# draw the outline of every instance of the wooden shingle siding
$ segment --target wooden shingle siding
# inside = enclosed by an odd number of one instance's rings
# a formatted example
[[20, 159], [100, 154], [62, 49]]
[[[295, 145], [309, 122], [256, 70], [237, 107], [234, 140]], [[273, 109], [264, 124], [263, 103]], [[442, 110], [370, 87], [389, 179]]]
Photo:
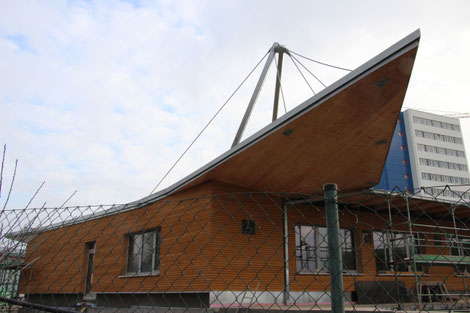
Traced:
[[[86, 254], [85, 243], [96, 241], [94, 275], [91, 292], [112, 292], [212, 291], [230, 290], [241, 291], [255, 287], [260, 283], [258, 290], [282, 291], [284, 287], [284, 269], [282, 201], [279, 195], [253, 192], [245, 188], [217, 182], [210, 182], [182, 192], [142, 208], [44, 232], [28, 243], [26, 263], [35, 260], [32, 265], [24, 270], [21, 282], [21, 293], [49, 294], [62, 293], [83, 293], [86, 270]], [[355, 235], [358, 274], [354, 275], [344, 274], [344, 286], [347, 291], [354, 290], [355, 281], [396, 280], [392, 273], [382, 275], [377, 273], [373, 242], [363, 242], [364, 232], [388, 229], [388, 214], [357, 210], [340, 209], [340, 227], [352, 229]], [[329, 291], [329, 277], [328, 273], [300, 274], [296, 268], [295, 247], [295, 225], [326, 225], [323, 206], [294, 205], [288, 209], [290, 285], [291, 291]], [[160, 274], [143, 277], [126, 277], [128, 233], [161, 228], [160, 263]], [[429, 266], [420, 274], [425, 281], [446, 281], [448, 290], [464, 290], [464, 279], [455, 275], [453, 266]], [[242, 234], [242, 220], [253, 220], [256, 226], [254, 235]], [[412, 289], [416, 282], [413, 273], [398, 278]], [[407, 231], [406, 216], [395, 215], [394, 224], [402, 224], [398, 230]], [[448, 254], [445, 248], [427, 247], [425, 252], [429, 254]], [[425, 224], [429, 222], [424, 215], [418, 222]], [[448, 221], [440, 221], [441, 225], [452, 226]], [[427, 236], [426, 245], [435, 239]], [[429, 231], [416, 227], [415, 231]]]
[[[24, 269], [20, 288], [22, 293], [83, 293], [84, 287], [86, 257], [85, 256], [85, 242], [96, 241], [96, 247], [92, 292], [128, 292], [151, 291], [206, 290], [208, 285], [204, 278], [209, 272], [208, 260], [203, 256], [209, 254], [203, 244], [210, 242], [210, 203], [206, 198], [210, 193], [210, 184], [205, 184], [189, 190], [175, 194], [165, 200], [134, 210], [44, 232], [40, 234], [27, 245], [26, 263], [36, 259], [31, 268]], [[161, 258], [160, 275], [144, 277], [123, 277], [126, 273], [128, 234], [161, 226], [162, 240], [160, 254]], [[200, 200], [179, 202], [174, 200], [195, 198]]]
[[[260, 282], [259, 290], [281, 290], [283, 285], [283, 256], [281, 199], [261, 193], [245, 194], [246, 189], [239, 187], [221, 184], [214, 184], [213, 194], [228, 194], [224, 196], [218, 196], [212, 200], [213, 219], [212, 232], [212, 245], [211, 256], [213, 260], [211, 275], [211, 290], [246, 290], [250, 285], [252, 289]], [[242, 234], [242, 220], [253, 220], [256, 226], [254, 235]], [[235, 193], [234, 197], [228, 193]]]

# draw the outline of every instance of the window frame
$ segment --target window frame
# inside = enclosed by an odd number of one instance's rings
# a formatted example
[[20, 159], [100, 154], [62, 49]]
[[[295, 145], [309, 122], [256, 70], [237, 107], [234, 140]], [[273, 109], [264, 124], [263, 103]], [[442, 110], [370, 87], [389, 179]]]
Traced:
[[[405, 231], [374, 230], [372, 231], [372, 239], [374, 250], [374, 256], [376, 267], [376, 272], [380, 274], [393, 273], [414, 273], [414, 265], [412, 262], [408, 263], [404, 262], [412, 257], [412, 247], [416, 250], [415, 254], [420, 254], [424, 253], [426, 237], [421, 232], [412, 232], [412, 237], [413, 245], [411, 245], [411, 240], [405, 236], [409, 236], [409, 232]], [[377, 254], [376, 237], [376, 233], [383, 233], [380, 238], [384, 238], [387, 240], [379, 242], [383, 245], [384, 254], [387, 260], [383, 260], [382, 264], [386, 264], [386, 270], [379, 270]], [[402, 263], [397, 265], [398, 266], [405, 264], [407, 270], [399, 269], [395, 270], [393, 263], [395, 262], [395, 257], [398, 253], [397, 249], [403, 249], [404, 247], [406, 256]], [[392, 244], [392, 235], [394, 241], [399, 240], [403, 241], [404, 245], [394, 246]], [[394, 237], [399, 233], [405, 237], [400, 240]], [[418, 265], [417, 272], [423, 272], [423, 265]]]
[[[297, 224], [295, 227], [295, 256], [296, 272], [299, 274], [329, 274], [328, 265], [328, 261], [321, 260], [322, 256], [315, 252], [322, 247], [321, 243], [326, 243], [326, 247], [328, 247], [327, 243], [328, 241], [327, 235], [328, 237], [327, 227], [323, 225]], [[315, 269], [310, 269], [308, 265], [308, 256], [306, 257], [307, 266], [303, 266], [304, 262], [302, 255], [305, 251], [308, 255], [309, 250], [303, 250], [301, 242], [301, 227], [310, 227], [314, 233], [313, 235], [315, 243], [315, 246], [309, 246], [313, 255], [315, 265]], [[343, 273], [355, 275], [360, 273], [358, 269], [359, 267], [359, 263], [358, 246], [356, 241], [357, 237], [357, 230], [350, 228], [346, 228], [340, 227], [341, 232], [350, 232], [350, 239], [354, 256], [354, 269], [344, 269], [344, 257], [343, 260]], [[325, 234], [323, 235], [318, 233], [318, 229], [325, 229]], [[343, 243], [347, 237], [341, 234], [340, 237], [341, 242]], [[320, 243], [317, 242], [319, 236], [322, 237]], [[345, 252], [345, 251], [341, 249], [343, 257]], [[328, 256], [328, 249], [326, 252], [326, 259]]]
[[[155, 228], [147, 229], [140, 231], [130, 233], [126, 234], [127, 240], [127, 248], [126, 259], [125, 276], [141, 276], [156, 275], [160, 273], [160, 266], [161, 260], [160, 256], [161, 244], [161, 227], [157, 227]], [[153, 236], [152, 256], [151, 267], [152, 267], [150, 271], [142, 271], [143, 266], [144, 242], [144, 234], [147, 234], [152, 232]], [[142, 237], [138, 254], [134, 253], [130, 254], [133, 249], [130, 244], [135, 245], [135, 239], [138, 235], [141, 239]], [[137, 255], [137, 271], [131, 271], [130, 268], [132, 260]]]

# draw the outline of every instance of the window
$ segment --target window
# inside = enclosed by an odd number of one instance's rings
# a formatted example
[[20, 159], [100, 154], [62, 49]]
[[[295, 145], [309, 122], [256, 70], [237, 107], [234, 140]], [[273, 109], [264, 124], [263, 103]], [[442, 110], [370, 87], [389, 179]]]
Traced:
[[[301, 225], [296, 225], [296, 261], [297, 271], [303, 273], [328, 272], [328, 246], [327, 231], [326, 227]], [[356, 260], [356, 251], [354, 243], [354, 234], [352, 230], [346, 229], [340, 229], [340, 235], [343, 265], [343, 271], [357, 271]]]
[[443, 168], [457, 170], [463, 171], [467, 172], [467, 165], [458, 163], [442, 161], [433, 159], [421, 158], [419, 158], [420, 164], [425, 166], [429, 166]]
[[468, 184], [470, 183], [470, 179], [463, 177], [459, 177], [444, 175], [430, 173], [422, 172], [421, 175], [424, 180], [438, 181], [441, 182], [457, 184]]
[[447, 129], [455, 131], [459, 131], [460, 129], [459, 125], [444, 122], [440, 121], [433, 120], [415, 116], [413, 116], [413, 121], [420, 124], [430, 126], [437, 127], [445, 129]]
[[419, 130], [415, 130], [415, 135], [418, 137], [440, 141], [458, 144], [463, 144], [462, 138], [459, 137], [449, 136], [441, 134], [435, 133]]
[[128, 236], [128, 250], [127, 273], [133, 274], [150, 273], [158, 273], [160, 262], [160, 241], [161, 233], [160, 228], [153, 230], [130, 234]]
[[417, 147], [419, 151], [423, 151], [437, 154], [448, 155], [463, 158], [465, 158], [465, 154], [463, 151], [459, 150], [450, 149], [434, 146], [421, 144], [417, 144]]
[[88, 256], [87, 261], [86, 277], [85, 284], [85, 294], [89, 294], [91, 290], [93, 279], [94, 264], [95, 250], [95, 242], [89, 242], [85, 244]]
[[[409, 233], [374, 231], [373, 233], [374, 247], [374, 252], [376, 263], [377, 272], [398, 271], [407, 272], [414, 271], [414, 265], [410, 262], [412, 255], [412, 247]], [[413, 239], [414, 253], [418, 254], [423, 252], [424, 238], [420, 233], [413, 233]], [[419, 272], [423, 270], [421, 265], [417, 264], [416, 268]]]
[[[470, 237], [468, 236], [459, 235], [451, 234], [446, 234], [446, 240], [450, 249], [450, 254], [456, 256], [460, 256], [465, 257], [470, 256]], [[470, 274], [470, 264], [456, 264], [455, 266], [457, 274]]]

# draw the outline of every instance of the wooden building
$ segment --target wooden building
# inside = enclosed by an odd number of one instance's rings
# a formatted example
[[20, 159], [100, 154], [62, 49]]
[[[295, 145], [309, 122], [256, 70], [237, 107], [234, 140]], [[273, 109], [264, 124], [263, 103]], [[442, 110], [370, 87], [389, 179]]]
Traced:
[[[207, 306], [228, 305], [246, 302], [253, 292], [258, 303], [293, 303], [329, 301], [329, 277], [325, 259], [325, 220], [322, 198], [318, 198], [324, 183], [336, 183], [340, 189], [340, 200], [350, 204], [342, 206], [340, 224], [343, 241], [344, 283], [346, 295], [354, 300], [358, 281], [399, 281], [407, 288], [416, 287], [416, 272], [427, 281], [438, 281], [445, 277], [449, 289], [465, 290], [465, 281], [452, 265], [444, 264], [437, 269], [411, 255], [409, 246], [438, 240], [436, 236], [426, 235], [399, 242], [398, 233], [408, 231], [406, 215], [400, 214], [395, 218], [396, 232], [390, 232], [389, 214], [390, 204], [398, 211], [411, 210], [402, 197], [385, 198], [368, 190], [379, 182], [391, 139], [407, 88], [421, 35], [416, 31], [400, 41], [200, 169], [168, 188], [132, 203], [35, 230], [10, 234], [10, 238], [26, 241], [28, 245], [25, 262], [32, 264], [23, 272], [20, 289], [30, 301], [60, 306], [70, 306], [83, 300], [96, 302], [98, 306], [125, 307], [135, 305], [174, 306]], [[434, 216], [445, 216], [447, 211], [439, 211], [439, 207], [448, 205], [416, 197], [417, 208], [436, 209]], [[387, 240], [396, 240], [402, 254], [402, 263], [384, 247]], [[415, 255], [438, 255], [447, 254], [432, 247], [419, 251]], [[424, 225], [430, 221], [418, 214], [412, 223]], [[441, 226], [452, 226], [450, 218], [441, 220]]]

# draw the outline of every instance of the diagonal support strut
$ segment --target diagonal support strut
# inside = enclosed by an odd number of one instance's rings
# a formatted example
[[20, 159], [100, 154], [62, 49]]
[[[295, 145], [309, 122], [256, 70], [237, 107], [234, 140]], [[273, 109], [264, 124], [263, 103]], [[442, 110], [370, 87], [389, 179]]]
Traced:
[[274, 104], [273, 113], [273, 122], [277, 117], [277, 111], [279, 96], [280, 74], [282, 67], [282, 53], [287, 52], [287, 50], [276, 42], [275, 42], [271, 48], [266, 62], [253, 93], [249, 103], [239, 127], [236, 135], [232, 144], [232, 147], [236, 146], [240, 141], [252, 112], [254, 106], [261, 90], [270, 66], [274, 59], [276, 53], [279, 53], [279, 59], [277, 71], [276, 87]]

